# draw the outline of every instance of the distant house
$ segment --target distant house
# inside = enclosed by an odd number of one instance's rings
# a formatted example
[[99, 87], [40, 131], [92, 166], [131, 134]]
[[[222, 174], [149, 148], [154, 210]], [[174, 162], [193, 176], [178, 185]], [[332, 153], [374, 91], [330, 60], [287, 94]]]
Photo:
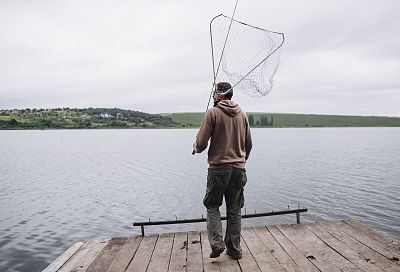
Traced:
[[120, 113], [117, 113], [117, 119], [119, 119], [123, 117], [124, 116]]
[[17, 109], [13, 109], [11, 112], [11, 114], [18, 115], [19, 114], [19, 110]]
[[113, 117], [108, 113], [102, 113], [101, 112], [100, 117], [104, 118], [108, 118]]

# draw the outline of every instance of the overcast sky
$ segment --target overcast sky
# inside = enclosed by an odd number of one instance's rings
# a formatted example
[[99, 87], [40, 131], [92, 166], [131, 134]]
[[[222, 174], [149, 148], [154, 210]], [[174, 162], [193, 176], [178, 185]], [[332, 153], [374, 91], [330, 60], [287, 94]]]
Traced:
[[[116, 107], [154, 113], [169, 112], [189, 112], [205, 110], [213, 78], [209, 34], [209, 20], [220, 12], [231, 16], [235, 0], [170, 1], [104, 0], [35, 1], [21, 0], [0, 0], [0, 108], [99, 107]], [[234, 99], [246, 111], [365, 115], [379, 115], [400, 116], [400, 1], [396, 0], [303, 0], [239, 0], [235, 18], [253, 25], [285, 33], [286, 40], [281, 55], [280, 66], [275, 78], [273, 90], [268, 96], [256, 99], [235, 91]]]

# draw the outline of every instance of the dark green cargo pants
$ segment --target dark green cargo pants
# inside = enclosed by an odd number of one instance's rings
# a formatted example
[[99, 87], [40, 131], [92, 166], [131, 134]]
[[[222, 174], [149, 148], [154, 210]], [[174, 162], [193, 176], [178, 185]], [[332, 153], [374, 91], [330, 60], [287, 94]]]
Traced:
[[[212, 250], [216, 250], [225, 248], [225, 244], [229, 252], [236, 254], [241, 253], [240, 241], [241, 225], [241, 209], [244, 204], [244, 200], [243, 189], [247, 181], [246, 170], [235, 168], [229, 165], [226, 165], [221, 167], [208, 169], [207, 188], [203, 203], [207, 209], [207, 224], [208, 236]], [[224, 242], [223, 242], [221, 217], [219, 208], [222, 204], [224, 195], [225, 196], [227, 219], [227, 227]]]

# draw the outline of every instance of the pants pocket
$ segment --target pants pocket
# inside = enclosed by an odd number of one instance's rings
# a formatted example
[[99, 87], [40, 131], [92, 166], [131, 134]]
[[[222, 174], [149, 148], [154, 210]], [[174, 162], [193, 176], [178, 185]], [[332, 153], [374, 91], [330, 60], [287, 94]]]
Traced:
[[238, 185], [239, 188], [244, 188], [247, 182], [247, 175], [245, 170], [240, 170]]
[[240, 174], [239, 175], [239, 180], [238, 185], [240, 192], [240, 207], [243, 208], [244, 206], [244, 188], [247, 182], [247, 175], [245, 170], [241, 170]]
[[208, 208], [210, 207], [221, 206], [223, 199], [223, 195], [229, 183], [229, 179], [231, 174], [231, 168], [227, 167], [222, 167], [218, 168], [209, 168], [208, 170], [207, 183], [207, 187], [206, 194], [203, 200], [203, 204]]
[[232, 171], [231, 167], [225, 166], [224, 167], [216, 168], [211, 168], [208, 170], [207, 185], [207, 190], [210, 189], [215, 189], [224, 190], [228, 185], [229, 181]]

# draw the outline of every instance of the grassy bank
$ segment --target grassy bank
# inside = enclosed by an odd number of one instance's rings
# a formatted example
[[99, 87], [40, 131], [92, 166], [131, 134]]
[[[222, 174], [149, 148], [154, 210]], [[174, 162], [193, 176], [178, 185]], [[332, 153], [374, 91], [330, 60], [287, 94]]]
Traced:
[[[297, 114], [274, 113], [252, 112], [247, 113], [249, 120], [254, 119], [251, 123], [251, 127], [400, 127], [400, 117], [368, 116], [356, 116], [334, 115]], [[204, 113], [194, 112], [189, 113], [178, 113], [162, 114], [165, 116], [169, 117], [174, 121], [181, 124], [186, 127], [198, 127], [204, 117]]]

